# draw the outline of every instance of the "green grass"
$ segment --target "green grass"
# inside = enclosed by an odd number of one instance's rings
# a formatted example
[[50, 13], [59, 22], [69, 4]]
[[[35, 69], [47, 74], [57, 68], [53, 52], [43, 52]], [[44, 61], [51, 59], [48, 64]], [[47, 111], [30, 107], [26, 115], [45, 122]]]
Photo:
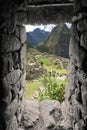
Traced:
[[44, 65], [50, 66], [51, 65], [51, 61], [47, 58], [43, 57], [39, 59], [38, 60], [39, 63], [43, 62], [43, 66]]
[[67, 70], [65, 69], [58, 69], [53, 65], [50, 66], [44, 65], [44, 67], [48, 72], [52, 71], [50, 72], [55, 71], [57, 73], [59, 73], [65, 75], [67, 74]]
[[27, 79], [26, 84], [25, 93], [25, 97], [26, 99], [30, 99], [37, 89], [40, 87], [41, 83], [40, 84], [39, 80], [34, 80], [33, 82], [29, 82]]
[[[42, 64], [45, 69], [49, 72], [56, 71], [54, 72], [59, 73], [63, 75], [67, 75], [67, 70], [63, 68], [66, 68], [67, 64], [66, 59], [62, 60], [64, 59], [60, 57], [55, 57], [57, 56], [53, 55], [46, 53], [42, 53], [38, 51], [33, 48], [29, 48], [27, 51], [26, 58], [27, 58], [27, 62], [31, 61], [31, 59], [38, 64], [44, 63]], [[37, 89], [41, 86], [41, 81], [40, 83], [41, 78], [37, 80], [36, 80], [29, 82], [31, 81], [26, 81], [25, 97], [26, 99], [30, 99]], [[62, 69], [61, 65], [62, 63], [63, 67]], [[57, 62], [58, 61], [60, 62]]]
[[44, 76], [42, 79], [42, 86], [44, 87], [44, 91], [42, 91], [39, 95], [39, 99], [38, 97], [39, 101], [41, 101], [47, 99], [54, 100], [58, 100], [61, 104], [63, 102], [65, 98], [64, 97], [66, 84], [66, 80], [58, 80], [57, 77], [52, 77], [54, 76], [46, 75], [48, 76]]
[[[37, 59], [37, 62], [40, 63], [42, 62], [43, 63], [43, 67], [48, 71], [51, 72], [49, 71], [54, 71], [58, 73], [66, 75], [67, 74], [67, 70], [66, 69], [62, 69], [61, 65], [59, 64], [60, 65], [55, 65], [55, 57], [54, 57], [50, 55], [49, 56], [45, 55], [44, 57], [39, 57], [41, 58]], [[65, 65], [65, 64], [64, 63], [64, 65]], [[67, 65], [66, 64], [66, 66], [67, 66]]]

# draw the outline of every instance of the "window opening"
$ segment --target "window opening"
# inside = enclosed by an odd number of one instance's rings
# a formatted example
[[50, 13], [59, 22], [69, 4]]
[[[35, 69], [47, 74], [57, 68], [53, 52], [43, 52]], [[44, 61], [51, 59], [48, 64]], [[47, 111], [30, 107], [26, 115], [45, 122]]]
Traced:
[[27, 60], [26, 67], [26, 85], [25, 98], [30, 99], [36, 99], [40, 101], [47, 99], [53, 100], [52, 99], [60, 101], [58, 102], [62, 102], [64, 101], [65, 87], [67, 83], [67, 66], [69, 61], [69, 57], [68, 53], [69, 49], [69, 42], [70, 38], [71, 24], [62, 23], [58, 25], [45, 25], [35, 26], [27, 25], [26, 28], [27, 42], [26, 40], [27, 46], [27, 52], [26, 56]]

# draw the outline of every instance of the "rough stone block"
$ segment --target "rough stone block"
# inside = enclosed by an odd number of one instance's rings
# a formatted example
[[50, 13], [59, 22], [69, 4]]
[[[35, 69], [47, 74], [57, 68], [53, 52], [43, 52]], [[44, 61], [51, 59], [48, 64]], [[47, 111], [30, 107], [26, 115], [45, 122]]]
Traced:
[[82, 13], [78, 13], [80, 14], [78, 16], [74, 16], [72, 17], [72, 21], [75, 22], [81, 19], [82, 17]]
[[21, 87], [22, 88], [24, 88], [26, 84], [25, 77], [26, 79], [26, 72], [22, 74], [21, 77], [20, 81]]
[[60, 103], [58, 101], [54, 100], [45, 100], [41, 102], [39, 102], [36, 100], [27, 100], [26, 102], [25, 100], [23, 107], [24, 105], [23, 111], [21, 123], [21, 127], [24, 129], [29, 128], [31, 130], [55, 130], [55, 129], [57, 130], [58, 126], [57, 128], [57, 123], [62, 119], [60, 118], [61, 116]]
[[69, 55], [71, 58], [73, 64], [80, 68], [83, 68], [83, 62], [86, 55], [84, 49], [80, 47], [79, 42], [75, 37], [71, 37], [70, 42], [69, 51]]
[[8, 68], [9, 60], [8, 62], [8, 57], [2, 56], [0, 58], [0, 78], [2, 78], [8, 74], [9, 72]]
[[[14, 96], [18, 94], [17, 93], [18, 89], [20, 89], [20, 83], [18, 86], [19, 79], [20, 81], [20, 78], [21, 74], [20, 76], [21, 72], [20, 70], [14, 70], [14, 71], [8, 74], [5, 78], [1, 79], [0, 80], [0, 88], [1, 86], [0, 95], [0, 99], [6, 98], [8, 95], [10, 90], [12, 90], [14, 95]], [[12, 86], [16, 86], [16, 88], [14, 87]], [[11, 89], [15, 88], [14, 89], [14, 90]], [[12, 94], [12, 96], [13, 96], [13, 95]]]
[[87, 31], [87, 19], [83, 19], [85, 20], [80, 20], [77, 25], [77, 28], [80, 32]]
[[76, 86], [76, 80], [78, 79], [76, 73], [76, 67], [71, 61], [68, 67], [68, 76], [69, 74], [68, 79], [68, 83], [65, 90], [65, 99], [68, 99], [70, 101], [72, 97], [72, 96], [74, 93]]
[[75, 124], [75, 128], [73, 129], [78, 130], [79, 130], [79, 128], [76, 122]]
[[6, 79], [0, 79], [0, 100], [1, 100], [7, 97], [9, 93], [9, 89], [10, 89], [7, 83]]
[[28, 22], [27, 15], [26, 11], [17, 11], [17, 24], [20, 25], [26, 24]]
[[77, 74], [78, 78], [81, 83], [81, 93], [82, 101], [84, 106], [87, 105], [87, 74], [83, 71], [79, 69], [77, 72]]
[[23, 97], [24, 93], [24, 89], [23, 88], [18, 92], [19, 98], [20, 101]]
[[22, 117], [22, 122], [23, 128], [27, 128], [34, 127], [34, 125], [36, 125], [39, 119], [39, 113], [40, 115], [39, 108], [39, 102], [32, 100], [30, 101], [25, 101], [24, 106]]
[[[48, 129], [52, 129], [56, 128], [56, 126], [57, 124], [55, 123], [59, 121], [61, 116], [60, 103], [58, 101], [54, 100], [50, 101], [51, 100], [45, 100], [41, 102], [40, 103], [40, 114], [44, 122], [44, 127], [42, 128]], [[55, 117], [56, 114], [56, 119]]]
[[83, 46], [86, 50], [87, 48], [87, 32], [84, 32], [81, 36], [81, 46]]
[[2, 78], [6, 76], [7, 74], [13, 70], [14, 63], [13, 62], [13, 58], [11, 53], [8, 54], [4, 56], [4, 55], [0, 57], [0, 77]]
[[19, 39], [13, 35], [7, 35], [3, 34], [5, 35], [0, 36], [1, 40], [0, 47], [0, 53], [6, 53], [16, 51], [20, 49], [21, 45]]
[[7, 82], [8, 86], [13, 85], [11, 84], [15, 85], [20, 79], [21, 73], [20, 69], [16, 70], [14, 70], [10, 73], [4, 78]]
[[5, 119], [8, 120], [9, 120], [14, 117], [15, 114], [18, 108], [18, 97], [16, 97], [15, 100], [12, 101], [10, 105], [6, 108], [4, 115]]
[[82, 99], [82, 102], [84, 106], [87, 106], [87, 85], [85, 84], [81, 86]]
[[9, 91], [7, 96], [0, 101], [4, 102], [7, 106], [8, 105], [11, 103], [12, 97], [11, 91]]
[[78, 69], [77, 71], [77, 75], [79, 80], [81, 83], [82, 84], [87, 84], [87, 75], [82, 69]]
[[20, 56], [18, 55], [20, 55], [19, 51], [17, 52], [13, 52], [12, 55], [13, 63], [14, 61], [13, 68], [15, 69], [19, 69], [20, 67]]
[[80, 117], [82, 113], [81, 107], [80, 103], [76, 100], [75, 96], [73, 94], [72, 101], [72, 112], [74, 120], [77, 122], [79, 121], [81, 117]]
[[24, 26], [18, 25], [20, 26], [16, 26], [15, 35], [20, 39], [21, 43], [24, 43], [26, 40], [26, 30]]
[[6, 130], [18, 130], [18, 123], [16, 117], [15, 116], [9, 120], [8, 119], [6, 123], [7, 127]]
[[15, 115], [16, 115], [18, 123], [20, 123], [22, 116], [22, 101], [20, 106], [19, 104], [19, 106]]
[[11, 88], [12, 100], [14, 100], [18, 94], [20, 86], [19, 87], [16, 83], [12, 89]]
[[86, 129], [86, 125], [83, 119], [79, 119], [79, 120], [75, 125], [75, 130], [84, 130], [85, 127]]
[[19, 38], [17, 39], [20, 39], [20, 27], [21, 26], [17, 25], [15, 31], [15, 36]]
[[74, 22], [78, 21], [87, 17], [87, 13], [83, 12], [81, 13], [79, 13], [78, 16], [73, 16], [72, 18], [73, 23]]
[[24, 70], [25, 70], [26, 64], [26, 44], [24, 44], [21, 49], [20, 52], [20, 61], [21, 69]]
[[[60, 126], [65, 130], [73, 130], [71, 129], [72, 127], [72, 120], [71, 122], [72, 118], [71, 120], [71, 114], [72, 114], [70, 110], [70, 106], [69, 102], [64, 102], [61, 104], [62, 118], [61, 122], [58, 123], [59, 127]], [[60, 128], [59, 130], [61, 130]]]
[[20, 26], [20, 37], [21, 43], [24, 43], [26, 40], [26, 30], [24, 26]]

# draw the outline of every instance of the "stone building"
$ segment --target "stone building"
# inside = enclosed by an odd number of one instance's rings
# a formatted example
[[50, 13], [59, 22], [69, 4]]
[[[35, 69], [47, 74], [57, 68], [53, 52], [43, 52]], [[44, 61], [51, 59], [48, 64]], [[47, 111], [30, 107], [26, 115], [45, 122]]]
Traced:
[[[66, 96], [65, 101], [62, 105], [60, 110], [63, 117], [58, 119], [57, 121], [57, 125], [58, 124], [56, 128], [51, 127], [47, 127], [47, 129], [54, 130], [87, 130], [87, 0], [0, 0], [0, 130], [24, 130], [21, 127], [22, 106], [23, 100], [24, 91], [25, 83], [25, 68], [26, 58], [25, 60], [26, 47], [25, 43], [26, 39], [26, 32], [25, 28], [22, 24], [39, 24], [43, 23], [44, 24], [53, 23], [68, 22], [72, 22], [72, 34], [70, 42], [70, 46], [69, 51], [70, 61], [68, 69], [68, 84], [66, 90]], [[26, 130], [45, 130], [45, 128], [28, 128], [27, 126]], [[57, 112], [57, 115], [55, 113], [55, 116], [60, 116]], [[43, 111], [45, 108], [42, 107]], [[46, 119], [45, 122], [47, 124]], [[47, 109], [47, 104], [46, 107]]]

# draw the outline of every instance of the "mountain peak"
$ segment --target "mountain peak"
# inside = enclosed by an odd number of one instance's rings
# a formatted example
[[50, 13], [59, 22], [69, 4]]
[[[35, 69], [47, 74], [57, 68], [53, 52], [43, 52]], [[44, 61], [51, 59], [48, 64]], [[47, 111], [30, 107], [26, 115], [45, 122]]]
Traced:
[[68, 53], [69, 46], [70, 34], [70, 29], [66, 26], [67, 25], [62, 23], [58, 25], [51, 31], [51, 32], [48, 36], [44, 43], [49, 49], [50, 53], [57, 54], [55, 55], [66, 57], [70, 57], [68, 55], [69, 51]]
[[40, 28], [36, 28], [36, 30], [35, 28], [33, 32], [41, 31], [41, 29]]
[[45, 40], [49, 33], [50, 32], [48, 32], [44, 30], [39, 29], [41, 28], [36, 28], [34, 31], [30, 32], [27, 33], [27, 40], [34, 46], [36, 46]]

